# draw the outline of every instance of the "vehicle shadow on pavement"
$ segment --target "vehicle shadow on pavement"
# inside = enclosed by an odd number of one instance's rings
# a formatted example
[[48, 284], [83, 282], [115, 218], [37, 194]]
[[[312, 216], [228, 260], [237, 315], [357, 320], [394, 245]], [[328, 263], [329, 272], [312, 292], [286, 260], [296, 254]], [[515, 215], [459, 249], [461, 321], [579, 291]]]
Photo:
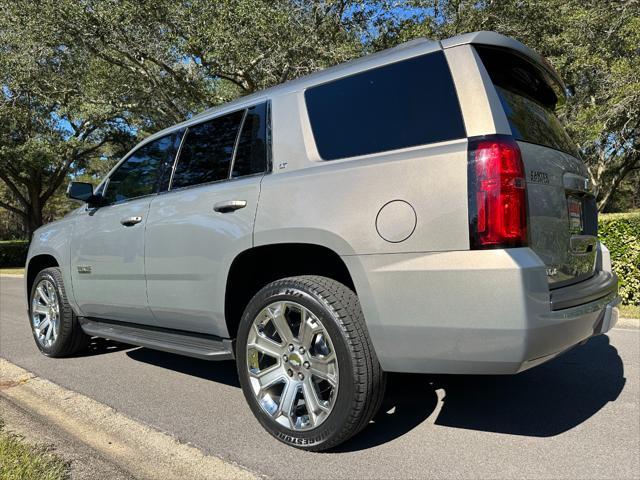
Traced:
[[235, 362], [231, 360], [227, 361], [209, 361], [143, 348], [139, 348], [126, 352], [126, 355], [134, 360], [154, 365], [159, 367], [173, 370], [188, 375], [193, 376], [239, 388], [240, 384], [238, 378]]
[[579, 425], [595, 414], [608, 403], [617, 399], [625, 384], [623, 363], [616, 349], [610, 343], [608, 336], [601, 335], [593, 338], [587, 343], [545, 364], [514, 376], [470, 377], [443, 377], [436, 381], [446, 392], [443, 408], [435, 423], [438, 425], [510, 434], [543, 437], [558, 435]]
[[436, 389], [444, 389], [442, 407], [434, 421], [435, 425], [465, 429], [537, 437], [548, 437], [558, 435], [579, 425], [595, 414], [609, 402], [614, 401], [623, 389], [625, 382], [622, 360], [605, 334], [591, 339], [587, 344], [576, 348], [547, 363], [517, 375], [503, 376], [435, 375], [390, 375], [387, 392], [383, 407], [372, 423], [360, 434], [336, 450], [341, 452], [367, 449], [390, 441], [410, 431], [430, 416], [437, 407]]
[[427, 419], [435, 410], [438, 404], [438, 395], [430, 377], [425, 375], [409, 374], [394, 374], [387, 375], [387, 390], [380, 410], [367, 427], [357, 435], [332, 451], [336, 453], [349, 452], [368, 449], [393, 440], [407, 433]]
[[135, 348], [137, 347], [125, 343], [119, 342], [97, 337], [92, 337], [86, 350], [83, 351], [76, 356], [84, 357], [112, 353]]

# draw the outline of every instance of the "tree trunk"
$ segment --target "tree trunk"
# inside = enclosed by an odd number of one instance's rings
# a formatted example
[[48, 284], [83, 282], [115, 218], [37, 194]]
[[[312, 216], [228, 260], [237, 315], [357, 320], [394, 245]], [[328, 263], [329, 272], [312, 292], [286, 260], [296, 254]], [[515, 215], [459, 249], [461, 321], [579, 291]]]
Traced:
[[637, 168], [638, 159], [628, 159], [619, 171], [615, 173], [608, 184], [602, 185], [599, 191], [597, 204], [599, 212], [605, 212], [615, 193], [618, 189], [621, 183], [631, 171]]
[[33, 234], [39, 227], [43, 225], [42, 214], [42, 210], [35, 210], [32, 208], [29, 213], [25, 220], [25, 228], [27, 239], [31, 241]]
[[39, 184], [34, 188], [29, 188], [29, 203], [30, 203], [25, 220], [25, 228], [28, 239], [30, 242], [36, 229], [43, 225], [43, 203], [40, 199], [40, 186]]

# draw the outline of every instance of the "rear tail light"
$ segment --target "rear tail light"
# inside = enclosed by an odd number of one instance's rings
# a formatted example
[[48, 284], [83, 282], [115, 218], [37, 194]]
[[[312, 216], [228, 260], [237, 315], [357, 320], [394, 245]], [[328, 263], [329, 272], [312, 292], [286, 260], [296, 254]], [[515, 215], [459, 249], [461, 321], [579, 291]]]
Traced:
[[470, 139], [469, 146], [468, 180], [470, 240], [472, 249], [481, 249], [525, 246], [527, 242], [527, 217], [524, 167], [520, 150], [513, 138], [506, 136], [491, 136], [478, 139]]

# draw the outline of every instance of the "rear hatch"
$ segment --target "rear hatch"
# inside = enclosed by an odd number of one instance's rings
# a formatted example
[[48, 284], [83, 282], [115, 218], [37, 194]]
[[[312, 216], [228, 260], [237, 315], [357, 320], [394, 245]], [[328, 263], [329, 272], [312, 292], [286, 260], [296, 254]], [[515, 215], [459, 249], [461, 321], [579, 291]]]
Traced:
[[595, 272], [597, 244], [597, 213], [595, 199], [590, 189], [587, 170], [575, 147], [555, 113], [556, 105], [565, 98], [561, 87], [541, 68], [515, 52], [491, 47], [476, 46], [477, 51], [493, 82], [522, 155], [526, 178], [528, 229], [528, 243], [546, 265], [550, 288], [557, 288], [590, 278]]

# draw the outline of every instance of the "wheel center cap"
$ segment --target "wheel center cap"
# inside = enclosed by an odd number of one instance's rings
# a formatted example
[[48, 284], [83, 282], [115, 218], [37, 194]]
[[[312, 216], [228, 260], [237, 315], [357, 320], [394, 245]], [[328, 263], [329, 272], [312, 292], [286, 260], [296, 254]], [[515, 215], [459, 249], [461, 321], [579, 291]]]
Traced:
[[302, 364], [302, 360], [298, 354], [296, 353], [291, 353], [289, 356], [289, 361], [293, 367], [300, 367]]

